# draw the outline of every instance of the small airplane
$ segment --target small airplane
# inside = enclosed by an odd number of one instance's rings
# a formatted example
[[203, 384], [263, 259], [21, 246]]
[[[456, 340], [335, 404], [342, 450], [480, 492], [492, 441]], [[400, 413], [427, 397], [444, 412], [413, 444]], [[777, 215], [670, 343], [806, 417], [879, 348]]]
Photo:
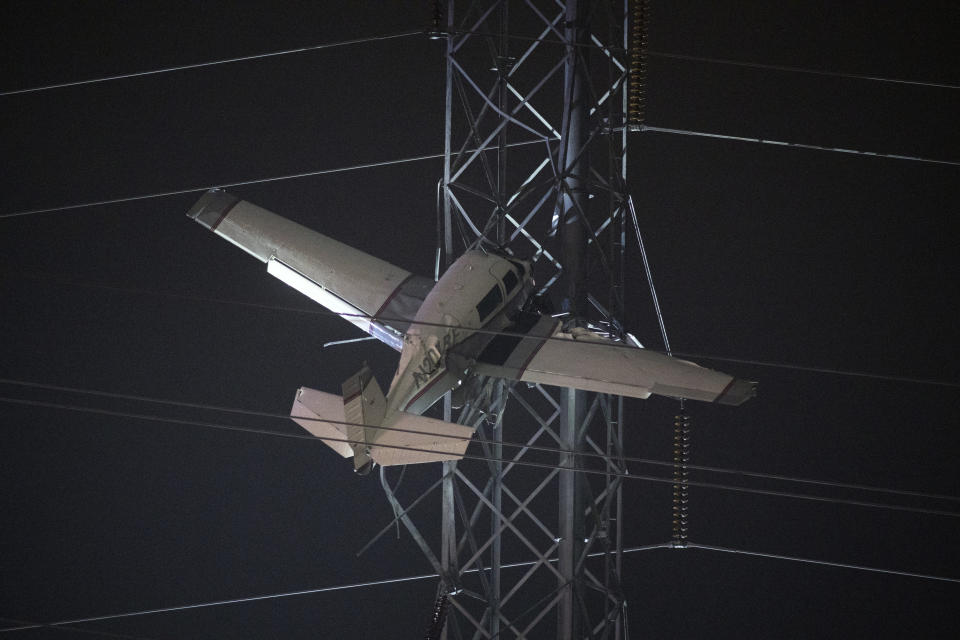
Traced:
[[529, 263], [509, 255], [476, 249], [467, 251], [450, 266], [437, 282], [411, 273], [220, 190], [213, 189], [205, 193], [186, 215], [268, 265], [267, 272], [401, 353], [400, 362], [386, 397], [366, 365], [342, 384], [342, 396], [303, 387], [297, 390], [291, 411], [292, 419], [344, 457], [353, 457], [355, 472], [366, 473], [376, 464], [390, 466], [463, 458], [474, 428], [420, 415], [450, 390], [456, 391], [480, 375], [641, 398], [655, 394], [738, 406], [755, 395], [755, 383], [607, 337], [583, 327], [564, 327], [563, 322], [529, 304], [534, 284]]

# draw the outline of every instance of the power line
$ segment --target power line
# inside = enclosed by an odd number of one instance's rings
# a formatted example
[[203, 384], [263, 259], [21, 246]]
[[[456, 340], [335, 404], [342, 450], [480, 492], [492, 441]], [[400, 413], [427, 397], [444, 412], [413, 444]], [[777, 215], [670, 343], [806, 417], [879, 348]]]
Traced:
[[[832, 71], [785, 65], [759, 63], [714, 57], [690, 55], [650, 50], [644, 52], [646, 56], [710, 63], [724, 65], [827, 76], [908, 85], [952, 89], [960, 89], [960, 85], [933, 81], [900, 79], [874, 75]], [[570, 42], [555, 38], [502, 34], [472, 30], [455, 30], [449, 33], [454, 35], [467, 34], [534, 42], [601, 50], [617, 53], [626, 53], [622, 46], [591, 42], [579, 43]]]
[[[355, 170], [381, 167], [442, 158], [446, 154], [436, 153], [397, 159], [358, 164], [335, 168], [316, 170], [292, 174], [174, 190], [52, 207], [27, 210], [0, 214], [0, 219], [11, 218], [100, 206], [193, 193], [207, 190], [218, 187], [235, 187], [331, 174]], [[960, 166], [960, 162], [896, 154], [892, 154], [780, 141], [766, 139], [645, 125], [641, 125], [641, 131], [766, 144], [778, 146], [835, 152], [858, 155], [955, 166]], [[509, 148], [541, 143], [546, 139], [515, 142], [504, 145]], [[477, 149], [469, 149], [466, 153], [472, 153]], [[488, 147], [483, 150], [495, 149], [499, 147]]]
[[842, 568], [893, 575], [954, 583], [960, 583], [960, 578], [955, 578], [880, 568], [836, 562], [789, 556], [778, 554], [760, 552], [709, 545], [705, 545], [693, 543], [688, 543], [686, 548], [690, 548], [760, 557]]
[[401, 38], [416, 35], [422, 35], [420, 30], [358, 38], [270, 52], [197, 63], [181, 65], [150, 70], [54, 84], [0, 92], [0, 97], [40, 92], [56, 89], [92, 84], [124, 79], [162, 74], [172, 72], [260, 59], [327, 49], [350, 45]]
[[[289, 49], [161, 68], [149, 70], [5, 91], [0, 92], [1, 97], [41, 92], [51, 90], [161, 74], [180, 71], [315, 51], [351, 45], [390, 40], [424, 34], [420, 30], [364, 37]], [[849, 73], [784, 65], [751, 62], [722, 58], [646, 50], [646, 56], [743, 67], [863, 80], [908, 85], [952, 89], [960, 89], [960, 85], [941, 82], [892, 78], [874, 75]], [[509, 39], [589, 48], [621, 52], [621, 47], [592, 43], [569, 43], [558, 39], [515, 35], [507, 35]], [[452, 33], [456, 35], [464, 34], [501, 37], [504, 35], [470, 30], [457, 30]]]
[[435, 573], [356, 583], [249, 597], [219, 600], [208, 602], [151, 609], [73, 619], [41, 624], [26, 625], [10, 628], [0, 629], [0, 633], [15, 631], [21, 631], [38, 628], [62, 626], [164, 613], [235, 604], [330, 592], [420, 580], [437, 577]]
[[673, 354], [680, 357], [712, 360], [733, 363], [754, 365], [758, 366], [828, 374], [842, 376], [867, 378], [879, 380], [956, 388], [960, 388], [960, 382], [934, 379], [892, 375], [832, 368], [772, 362], [741, 358], [677, 352]]
[[[381, 167], [442, 158], [446, 154], [437, 153], [390, 160], [358, 164], [335, 168], [317, 170], [277, 176], [166, 191], [52, 207], [32, 209], [0, 214], [0, 219], [4, 219], [122, 203], [194, 193], [220, 187], [234, 187], [324, 175], [356, 170]], [[960, 166], [960, 162], [895, 154], [891, 154], [779, 141], [766, 139], [642, 125], [640, 131], [645, 131], [746, 142], [750, 142], [814, 150], [828, 151], [867, 156], [956, 166]], [[515, 142], [504, 145], [509, 148], [541, 143], [546, 139]], [[466, 153], [472, 153], [477, 149], [469, 149]], [[483, 150], [494, 149], [499, 147], [488, 147]]]
[[930, 81], [901, 79], [862, 74], [831, 71], [785, 65], [769, 64], [741, 61], [730, 59], [682, 54], [648, 50], [645, 55], [653, 57], [710, 63], [733, 66], [808, 74], [871, 81], [917, 86], [951, 89], [960, 89], [960, 85]]
[[[327, 169], [214, 185], [166, 191], [147, 194], [0, 214], [0, 219], [84, 208], [178, 195], [202, 191], [215, 187], [233, 187], [329, 174], [354, 170], [387, 166], [443, 157], [441, 153]], [[0, 97], [66, 87], [169, 72], [330, 48], [353, 44], [406, 37], [423, 33], [417, 30], [400, 33], [368, 37], [253, 55], [105, 77], [10, 91], [0, 93]], [[960, 162], [912, 156], [780, 141], [753, 137], [748, 137], [643, 125], [640, 130], [664, 133], [775, 145], [920, 162], [960, 166]], [[654, 52], [650, 55], [688, 59], [694, 59], [748, 66], [814, 72], [797, 68], [751, 63], [738, 63], [734, 61]], [[916, 84], [916, 82], [863, 76], [867, 79]], [[512, 143], [505, 146], [511, 147], [537, 143], [540, 140]], [[851, 77], [861, 77], [854, 74], [835, 74], [828, 75], [845, 75]], [[956, 88], [952, 85], [935, 85]], [[536, 38], [524, 38], [530, 40], [541, 40]]]
[[[280, 420], [289, 420], [290, 416], [281, 414], [199, 403], [195, 403], [156, 398], [132, 394], [124, 394], [5, 378], [0, 378], [0, 384], [124, 400], [129, 400], [177, 407], [217, 411]], [[920, 498], [960, 502], [960, 497], [940, 494], [820, 480], [717, 467], [687, 464], [688, 469], [701, 471], [730, 474], [772, 480], [898, 495]], [[557, 447], [550, 447], [505, 441], [493, 441], [473, 436], [451, 436], [452, 438], [476, 442], [482, 444], [498, 444], [509, 447], [524, 448], [552, 453], [607, 459], [606, 455], [587, 451], [579, 452]], [[617, 461], [673, 468], [675, 463], [645, 458], [622, 456]], [[335, 422], [347, 426], [364, 426], [359, 424], [345, 422], [302, 418], [309, 421]], [[419, 434], [426, 433], [414, 430], [396, 429], [403, 432]]]
[[137, 636], [113, 632], [75, 627], [66, 628], [44, 623], [39, 623], [20, 619], [5, 617], [0, 617], [0, 620], [6, 620], [16, 623], [17, 627], [0, 628], [0, 632], [42, 628], [49, 629], [60, 632], [77, 633], [130, 640], [153, 640], [144, 636]]
[[[232, 187], [273, 182], [338, 173], [355, 170], [383, 167], [428, 160], [443, 158], [445, 153], [436, 153], [391, 160], [371, 162], [339, 167], [228, 183], [166, 191], [147, 194], [36, 209], [0, 214], [0, 219], [11, 218], [92, 207], [200, 192], [219, 187]], [[528, 140], [506, 144], [510, 148], [540, 143], [544, 140]], [[484, 147], [484, 151], [500, 148], [497, 146]], [[478, 149], [469, 149], [464, 153], [473, 153]]]
[[[350, 444], [364, 444], [359, 441], [346, 438], [287, 433], [270, 430], [183, 419], [42, 401], [4, 397], [0, 397], [0, 402], [17, 405], [48, 408], [148, 421], [210, 428], [220, 430], [314, 441], [335, 442]], [[948, 517], [960, 517], [960, 513], [950, 511], [828, 497], [773, 490], [752, 488], [691, 480], [686, 483], [691, 486], [734, 492], [805, 500], [819, 502]], [[554, 470], [559, 468], [568, 471], [674, 485], [675, 479], [633, 473], [582, 467], [561, 467], [555, 464], [466, 453], [462, 458], [467, 459]], [[435, 453], [431, 449], [408, 446], [377, 444], [382, 448], [427, 453]], [[428, 433], [414, 430], [380, 426], [378, 430], [411, 433]], [[314, 421], [355, 426], [369, 426], [361, 424], [329, 419], [318, 419]], [[527, 446], [514, 444], [509, 446]]]
[[660, 127], [648, 125], [640, 125], [640, 131], [646, 131], [717, 139], [765, 144], [783, 147], [791, 147], [812, 150], [826, 151], [865, 156], [955, 166], [960, 166], [960, 162], [905, 155], [875, 152], [791, 142], [787, 142], [761, 138], [730, 135], [681, 129]]
[[114, 285], [110, 283], [81, 280], [74, 276], [24, 271], [14, 272], [0, 269], [0, 272], [8, 276], [14, 275], [29, 279], [53, 282], [65, 285], [119, 292], [170, 298], [182, 300], [239, 306], [266, 310], [299, 313], [311, 315], [321, 315], [336, 314], [321, 308], [308, 308], [285, 306], [188, 294]]
[[[167, 607], [74, 619], [45, 623], [32, 623], [10, 628], [0, 629], [0, 633], [50, 627], [55, 627], [141, 616], [236, 604], [338, 591], [439, 578], [439, 574], [433, 573], [378, 580], [262, 595]], [[623, 554], [666, 548], [670, 546], [669, 544], [656, 544], [622, 549]], [[542, 562], [539, 560], [501, 564], [502, 569], [527, 567]], [[464, 570], [462, 574], [477, 573], [481, 571], [488, 571], [489, 567]], [[592, 558], [606, 555], [602, 552], [595, 552], [587, 555]], [[548, 562], [555, 563], [557, 558], [549, 558]]]
[[[187, 294], [113, 285], [106, 283], [79, 280], [73, 276], [62, 276], [22, 271], [1, 271], [10, 275], [18, 275], [25, 278], [57, 282], [70, 286], [77, 286], [144, 295], [150, 295], [201, 302], [232, 305], [269, 310], [345, 318], [357, 317], [380, 322], [400, 322], [429, 327], [463, 329], [460, 325], [415, 320], [415, 319], [337, 312], [321, 308], [304, 308], [283, 306]], [[674, 352], [672, 355], [684, 358], [701, 359], [826, 374], [954, 388], [960, 388], [960, 382], [955, 381], [873, 373], [815, 366], [773, 362], [760, 360], [694, 353]], [[481, 328], [468, 328], [472, 332], [489, 335], [523, 336], [514, 332]], [[615, 348], [636, 348], [629, 344], [613, 342], [604, 345]], [[549, 335], [545, 340], [566, 341], [571, 339]], [[665, 351], [649, 348], [644, 348], [648, 351], [671, 355]]]
[[[255, 596], [222, 600], [88, 617], [47, 623], [34, 623], [8, 628], [0, 629], [0, 633], [21, 631], [47, 627], [61, 627], [89, 622], [102, 621], [213, 607], [300, 596], [438, 578], [439, 574], [434, 573], [308, 589]], [[807, 563], [841, 568], [947, 582], [960, 583], [960, 579], [955, 578], [835, 562], [811, 559], [709, 545], [689, 543], [684, 548], [689, 548]], [[669, 543], [662, 543], [628, 548], [621, 550], [623, 554], [677, 547]], [[504, 569], [532, 566], [541, 561], [537, 560], [503, 564]], [[465, 570], [463, 574], [487, 571], [488, 567]], [[589, 554], [590, 558], [605, 555], [602, 551]], [[550, 558], [548, 562], [555, 563], [557, 558]]]
[[[960, 502], [960, 497], [949, 495], [907, 490], [893, 489], [859, 484], [804, 478], [744, 470], [689, 464], [685, 467], [692, 470], [735, 475], [778, 481], [824, 486], [835, 488], [896, 495], [936, 500]], [[635, 462], [667, 467], [673, 467], [674, 463], [670, 462], [640, 459]]]

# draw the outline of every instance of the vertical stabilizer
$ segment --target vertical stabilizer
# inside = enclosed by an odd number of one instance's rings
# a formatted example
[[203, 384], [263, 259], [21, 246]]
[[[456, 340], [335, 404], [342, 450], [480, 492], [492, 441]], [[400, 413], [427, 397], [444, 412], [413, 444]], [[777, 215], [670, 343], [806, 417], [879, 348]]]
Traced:
[[346, 420], [341, 396], [331, 394], [308, 388], [302, 387], [297, 391], [290, 413], [292, 419], [343, 457], [349, 457], [353, 455], [353, 447], [349, 444], [345, 426]]
[[369, 471], [373, 463], [370, 453], [370, 446], [374, 440], [375, 430], [366, 427], [379, 427], [383, 421], [386, 409], [385, 397], [369, 367], [365, 364], [361, 370], [346, 380], [342, 385], [344, 414], [348, 439], [353, 442], [355, 472], [364, 473]]

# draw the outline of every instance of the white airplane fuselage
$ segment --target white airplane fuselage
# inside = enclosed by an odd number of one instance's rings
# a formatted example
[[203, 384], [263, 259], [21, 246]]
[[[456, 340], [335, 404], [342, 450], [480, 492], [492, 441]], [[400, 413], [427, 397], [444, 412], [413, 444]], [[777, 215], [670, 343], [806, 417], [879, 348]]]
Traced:
[[467, 371], [454, 365], [447, 357], [451, 348], [461, 344], [479, 330], [500, 331], [510, 324], [510, 316], [519, 311], [528, 298], [533, 284], [528, 262], [474, 250], [464, 254], [449, 267], [426, 297], [405, 335], [398, 368], [388, 393], [387, 412], [402, 411], [420, 414], [447, 391], [461, 384]]

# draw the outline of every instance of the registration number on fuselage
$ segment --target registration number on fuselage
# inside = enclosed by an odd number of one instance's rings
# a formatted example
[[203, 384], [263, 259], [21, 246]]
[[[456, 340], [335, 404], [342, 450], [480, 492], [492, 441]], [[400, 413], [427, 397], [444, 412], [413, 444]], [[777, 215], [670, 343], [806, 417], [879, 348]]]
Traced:
[[459, 334], [457, 329], [453, 328], [448, 328], [442, 337], [436, 344], [432, 345], [428, 348], [413, 374], [415, 385], [419, 389], [432, 378], [433, 378], [440, 369], [448, 350], [456, 343]]

